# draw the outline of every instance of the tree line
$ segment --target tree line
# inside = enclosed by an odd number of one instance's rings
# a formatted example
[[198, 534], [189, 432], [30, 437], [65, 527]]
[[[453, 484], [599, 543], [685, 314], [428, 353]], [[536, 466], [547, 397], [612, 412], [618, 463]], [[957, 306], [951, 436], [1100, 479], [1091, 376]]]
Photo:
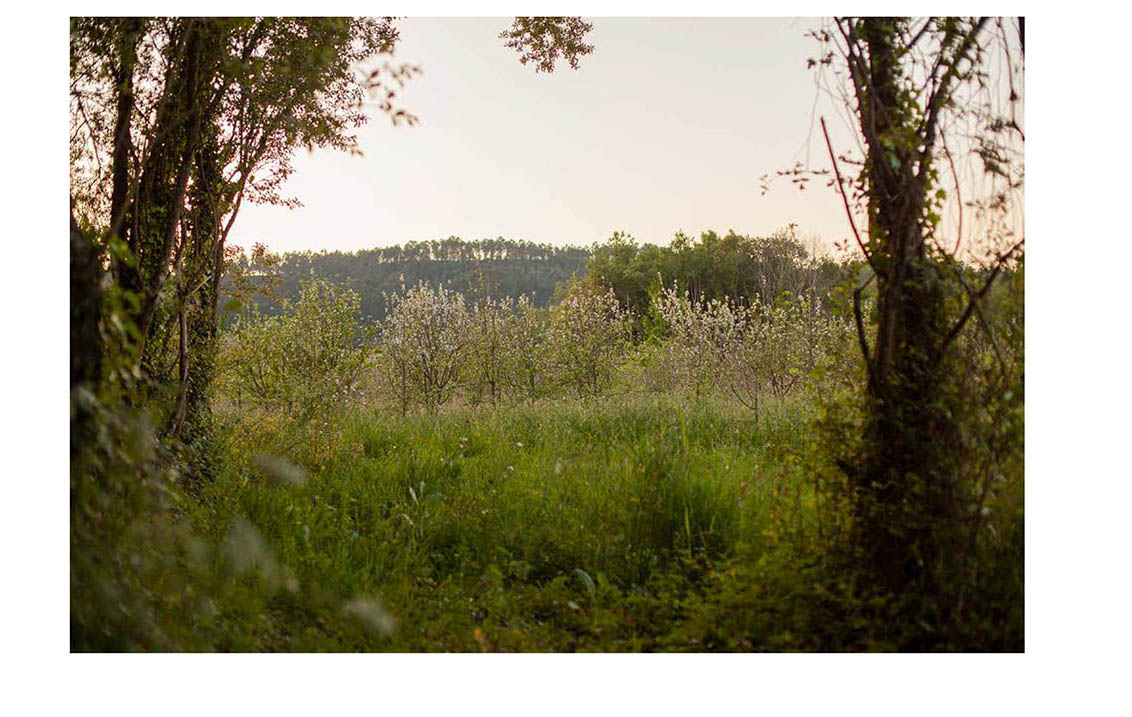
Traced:
[[230, 322], [241, 309], [251, 306], [265, 315], [280, 315], [284, 300], [295, 302], [300, 298], [302, 283], [317, 278], [355, 290], [361, 298], [361, 316], [374, 320], [384, 319], [388, 308], [386, 296], [403, 285], [414, 286], [421, 281], [434, 286], [444, 286], [468, 295], [483, 293], [514, 299], [525, 296], [542, 308], [550, 304], [557, 287], [586, 272], [591, 251], [575, 246], [558, 247], [526, 241], [499, 238], [467, 241], [454, 236], [443, 240], [411, 242], [401, 245], [348, 252], [288, 252], [275, 256], [262, 252], [241, 252], [232, 258], [227, 280], [222, 283], [224, 321]]
[[847, 270], [857, 269], [852, 260], [840, 261], [821, 251], [819, 240], [804, 241], [791, 226], [764, 237], [706, 231], [695, 239], [679, 231], [668, 245], [640, 244], [627, 233], [616, 231], [607, 240], [585, 248], [574, 246], [561, 247], [500, 238], [466, 241], [456, 237], [353, 252], [288, 252], [278, 256], [262, 251], [233, 255], [221, 291], [227, 300], [222, 303], [227, 321], [249, 304], [265, 315], [280, 315], [284, 301], [298, 301], [302, 282], [317, 278], [354, 289], [361, 297], [361, 316], [380, 321], [388, 310], [385, 296], [403, 284], [413, 286], [421, 282], [458, 291], [470, 298], [485, 295], [518, 299], [524, 295], [537, 306], [546, 307], [576, 279], [590, 282], [594, 287], [611, 288], [621, 304], [639, 318], [646, 317], [659, 286], [677, 284], [696, 300], [731, 299], [770, 305], [783, 295], [813, 294], [824, 308]]

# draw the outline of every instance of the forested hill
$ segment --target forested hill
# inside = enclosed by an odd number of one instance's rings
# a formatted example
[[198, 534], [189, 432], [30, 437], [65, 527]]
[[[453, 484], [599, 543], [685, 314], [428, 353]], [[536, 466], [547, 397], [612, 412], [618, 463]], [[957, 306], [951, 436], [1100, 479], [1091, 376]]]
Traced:
[[537, 305], [548, 306], [558, 284], [584, 275], [591, 251], [580, 247], [560, 247], [504, 238], [467, 241], [452, 237], [442, 240], [411, 242], [404, 245], [349, 252], [289, 252], [272, 259], [237, 257], [233, 270], [236, 277], [225, 280], [226, 296], [232, 298], [243, 273], [262, 280], [264, 275], [274, 275], [273, 297], [255, 296], [249, 299], [265, 314], [279, 313], [282, 299], [297, 300], [301, 282], [318, 278], [348, 286], [360, 294], [362, 314], [369, 319], [381, 319], [386, 313], [385, 294], [397, 291], [402, 283], [410, 287], [422, 281], [434, 286], [441, 285], [471, 296], [484, 291], [500, 296], [530, 296]]
[[[840, 280], [844, 266], [827, 256], [816, 256], [788, 228], [763, 237], [705, 231], [696, 239], [679, 232], [668, 245], [641, 244], [628, 235], [617, 231], [607, 240], [590, 248], [562, 247], [499, 238], [465, 241], [456, 237], [353, 252], [291, 252], [275, 257], [259, 247], [250, 255], [240, 253], [231, 258], [222, 288], [224, 320], [252, 304], [266, 315], [280, 314], [283, 300], [297, 301], [302, 281], [321, 279], [352, 288], [360, 295], [363, 318], [382, 319], [386, 312], [386, 294], [423, 282], [457, 291], [472, 299], [486, 294], [516, 298], [526, 294], [537, 306], [549, 306], [559, 285], [577, 278], [612, 288], [623, 305], [640, 316], [647, 312], [651, 292], [658, 280], [686, 289], [694, 296], [707, 299], [757, 299], [767, 304], [782, 296], [812, 291], [823, 300]], [[266, 285], [273, 286], [266, 296], [259, 290]]]

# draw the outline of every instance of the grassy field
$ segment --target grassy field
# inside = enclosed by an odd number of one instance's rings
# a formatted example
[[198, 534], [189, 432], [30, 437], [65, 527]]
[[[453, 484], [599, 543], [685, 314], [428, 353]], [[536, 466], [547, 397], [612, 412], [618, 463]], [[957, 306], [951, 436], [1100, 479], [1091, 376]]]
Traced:
[[836, 484], [843, 474], [831, 461], [854, 431], [844, 428], [846, 400], [824, 403], [802, 392], [789, 401], [764, 405], [759, 418], [731, 402], [706, 400], [690, 403], [664, 396], [453, 408], [408, 414], [364, 403], [346, 404], [315, 419], [299, 421], [218, 402], [213, 476], [182, 491], [157, 472], [139, 484], [129, 471], [154, 459], [126, 450], [115, 459], [127, 481], [72, 498], [91, 517], [71, 538], [99, 549], [76, 553], [72, 579], [91, 587], [72, 603], [72, 640], [93, 650], [319, 651], [720, 651], [1017, 650], [1023, 645], [1021, 481], [988, 506], [988, 537], [979, 544], [979, 573], [966, 583], [965, 614], [946, 613], [946, 596], [879, 594], [870, 584], [853, 549], [851, 515]]
[[[230, 447], [220, 479], [207, 486], [193, 516], [198, 533], [228, 547], [213, 558], [234, 565], [244, 589], [192, 626], [225, 650], [503, 650], [820, 649], [820, 634], [793, 634], [790, 595], [758, 596], [752, 569], [773, 577], [775, 565], [801, 587], [808, 558], [791, 554], [799, 542], [820, 549], [821, 512], [812, 481], [799, 458], [809, 454], [806, 407], [802, 402], [772, 406], [759, 423], [737, 406], [707, 403], [691, 409], [672, 400], [637, 400], [607, 404], [556, 403], [533, 407], [456, 409], [437, 415], [409, 415], [355, 408], [289, 431], [262, 421]], [[274, 464], [262, 456], [284, 456], [305, 475]], [[821, 614], [809, 603], [810, 618]]]

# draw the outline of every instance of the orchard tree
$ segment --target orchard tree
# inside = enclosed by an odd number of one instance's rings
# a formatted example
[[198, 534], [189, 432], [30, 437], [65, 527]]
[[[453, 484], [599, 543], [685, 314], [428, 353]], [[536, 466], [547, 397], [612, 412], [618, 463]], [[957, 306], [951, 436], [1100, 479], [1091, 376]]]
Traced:
[[708, 300], [702, 296], [694, 301], [689, 292], [679, 293], [674, 285], [663, 289], [654, 299], [654, 307], [666, 324], [670, 336], [666, 347], [669, 368], [678, 385], [698, 399], [719, 386], [730, 363], [735, 358], [743, 333], [747, 330], [748, 312], [744, 307], [735, 305], [725, 297]]
[[629, 342], [632, 325], [632, 313], [621, 305], [612, 289], [603, 293], [592, 286], [578, 284], [553, 311], [549, 333], [549, 343], [558, 373], [565, 383], [573, 387], [577, 395], [595, 397], [605, 393], [612, 384], [618, 361], [624, 354]]
[[528, 296], [522, 295], [515, 304], [513, 316], [504, 326], [503, 342], [505, 369], [503, 373], [503, 380], [511, 395], [533, 401], [546, 395], [550, 389], [551, 365], [549, 354], [548, 312], [536, 306]]
[[356, 292], [319, 280], [303, 283], [300, 300], [294, 304], [286, 302], [281, 316], [264, 317], [255, 312], [242, 316], [225, 336], [221, 360], [227, 382], [231, 384], [228, 393], [267, 410], [279, 410], [304, 420], [330, 405], [347, 400], [356, 390], [356, 385], [367, 363], [374, 332], [360, 322], [360, 297]]
[[389, 295], [387, 299], [389, 310], [381, 326], [381, 346], [379, 352], [382, 379], [394, 394], [402, 410], [406, 411], [411, 404], [418, 403], [430, 411], [436, 411], [453, 397], [467, 373], [475, 347], [474, 320], [461, 294], [441, 287], [433, 288], [422, 282], [411, 289]]
[[487, 295], [475, 303], [471, 311], [471, 336], [469, 376], [467, 380], [471, 397], [477, 399], [485, 397], [494, 405], [500, 400], [507, 370], [506, 353], [506, 340], [515, 317], [515, 303], [511, 297], [499, 298]]

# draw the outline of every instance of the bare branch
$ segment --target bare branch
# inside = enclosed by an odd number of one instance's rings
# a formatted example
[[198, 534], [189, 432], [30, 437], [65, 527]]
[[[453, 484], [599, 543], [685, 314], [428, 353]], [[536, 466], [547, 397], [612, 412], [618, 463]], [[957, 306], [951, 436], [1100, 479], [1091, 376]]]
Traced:
[[[960, 71], [960, 67], [975, 44], [975, 40], [989, 18], [983, 17], [978, 19], [973, 29], [963, 37], [958, 47], [952, 55], [946, 71], [933, 91], [927, 103], [920, 136], [924, 138], [924, 148], [920, 155], [919, 179], [927, 179], [931, 163], [930, 159], [936, 137], [936, 130], [942, 109], [951, 96], [951, 84]], [[941, 47], [940, 58], [944, 57], [946, 49]]]
[[969, 297], [968, 304], [964, 312], [956, 323], [948, 333], [938, 349], [938, 355], [940, 358], [951, 342], [955, 340], [976, 309], [976, 304], [986, 296], [998, 275], [1004, 267], [1006, 263], [1023, 244], [1023, 238], [1003, 254], [999, 256], [991, 273], [979, 291]]
[[828, 133], [825, 120], [823, 115], [821, 122], [823, 133], [831, 161], [832, 162], [839, 191], [841, 195], [848, 220], [857, 244], [871, 267], [876, 270], [872, 256], [863, 242], [856, 227], [847, 196], [842, 183], [842, 179]]

